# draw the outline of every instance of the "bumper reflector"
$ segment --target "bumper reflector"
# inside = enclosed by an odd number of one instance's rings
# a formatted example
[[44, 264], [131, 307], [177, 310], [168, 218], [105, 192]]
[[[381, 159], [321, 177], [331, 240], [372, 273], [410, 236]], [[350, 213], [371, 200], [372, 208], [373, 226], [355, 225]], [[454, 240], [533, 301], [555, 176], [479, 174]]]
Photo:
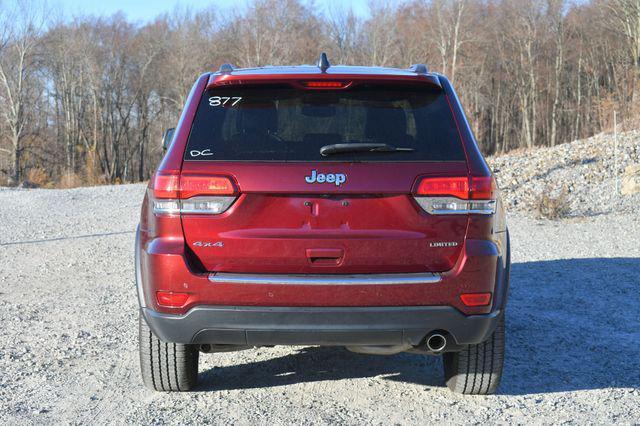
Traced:
[[464, 294], [460, 294], [460, 298], [462, 302], [465, 306], [473, 307], [482, 306], [487, 306], [491, 301], [491, 293], [468, 293]]
[[187, 301], [189, 297], [189, 293], [180, 293], [172, 292], [158, 291], [156, 294], [158, 305], [168, 307], [173, 307], [175, 308], [184, 306]]

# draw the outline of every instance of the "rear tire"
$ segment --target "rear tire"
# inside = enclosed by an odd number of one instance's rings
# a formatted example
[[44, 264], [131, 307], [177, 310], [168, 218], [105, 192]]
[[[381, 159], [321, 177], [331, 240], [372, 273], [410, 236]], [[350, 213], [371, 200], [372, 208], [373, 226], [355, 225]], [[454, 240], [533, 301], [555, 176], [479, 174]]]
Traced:
[[139, 320], [139, 348], [141, 372], [144, 383], [150, 389], [158, 391], [190, 391], [196, 386], [198, 378], [198, 366], [199, 352], [197, 346], [164, 342], [154, 335], [141, 314]]
[[458, 352], [444, 353], [443, 358], [445, 381], [450, 390], [457, 393], [472, 395], [483, 395], [494, 394], [497, 390], [502, 376], [505, 347], [505, 321], [503, 313], [500, 318], [496, 328], [489, 339], [481, 343], [467, 346], [464, 350]]

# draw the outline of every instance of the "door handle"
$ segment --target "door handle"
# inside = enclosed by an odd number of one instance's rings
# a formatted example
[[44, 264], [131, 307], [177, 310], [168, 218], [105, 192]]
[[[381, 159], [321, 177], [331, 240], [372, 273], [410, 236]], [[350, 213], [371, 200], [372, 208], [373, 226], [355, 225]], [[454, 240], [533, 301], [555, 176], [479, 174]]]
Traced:
[[334, 266], [340, 264], [344, 255], [343, 249], [317, 248], [319, 249], [306, 249], [306, 256], [310, 263], [317, 265]]

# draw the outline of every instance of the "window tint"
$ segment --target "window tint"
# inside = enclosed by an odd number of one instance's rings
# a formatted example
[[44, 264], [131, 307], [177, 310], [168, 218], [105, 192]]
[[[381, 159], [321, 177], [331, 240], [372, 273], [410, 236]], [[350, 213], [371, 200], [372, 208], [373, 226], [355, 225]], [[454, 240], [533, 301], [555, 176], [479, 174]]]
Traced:
[[[225, 87], [207, 91], [201, 100], [191, 132], [184, 160], [276, 161], [464, 161], [465, 157], [453, 117], [443, 93], [429, 88], [424, 89], [372, 86], [362, 86], [341, 90], [298, 90], [287, 86], [267, 87]], [[319, 155], [323, 146], [340, 143], [382, 143], [414, 150], [408, 152], [342, 153], [326, 156]]]

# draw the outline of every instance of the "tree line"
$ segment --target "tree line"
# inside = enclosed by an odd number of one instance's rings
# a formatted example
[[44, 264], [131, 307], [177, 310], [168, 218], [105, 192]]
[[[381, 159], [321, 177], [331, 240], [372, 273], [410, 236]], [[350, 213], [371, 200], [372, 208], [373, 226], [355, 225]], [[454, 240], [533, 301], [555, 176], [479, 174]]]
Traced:
[[163, 154], [159, 142], [164, 129], [174, 126], [193, 81], [201, 73], [228, 61], [239, 67], [287, 64], [315, 63], [320, 51], [326, 51], [332, 63], [403, 67], [423, 62], [432, 70], [447, 74], [458, 90], [482, 150], [488, 154], [538, 146], [551, 146], [610, 129], [614, 109], [625, 126], [637, 126], [640, 115], [640, 0], [586, 0], [575, 3], [563, 0], [411, 0], [393, 3], [371, 2], [367, 18], [338, 3], [322, 11], [310, 0], [254, 0], [236, 10], [221, 10], [212, 6], [196, 10], [179, 7], [146, 23], [132, 22], [121, 13], [106, 17], [59, 17], [44, 3], [24, 0], [9, 6], [0, 4], [0, 184], [20, 184], [26, 180], [67, 185], [131, 182], [148, 179]]

